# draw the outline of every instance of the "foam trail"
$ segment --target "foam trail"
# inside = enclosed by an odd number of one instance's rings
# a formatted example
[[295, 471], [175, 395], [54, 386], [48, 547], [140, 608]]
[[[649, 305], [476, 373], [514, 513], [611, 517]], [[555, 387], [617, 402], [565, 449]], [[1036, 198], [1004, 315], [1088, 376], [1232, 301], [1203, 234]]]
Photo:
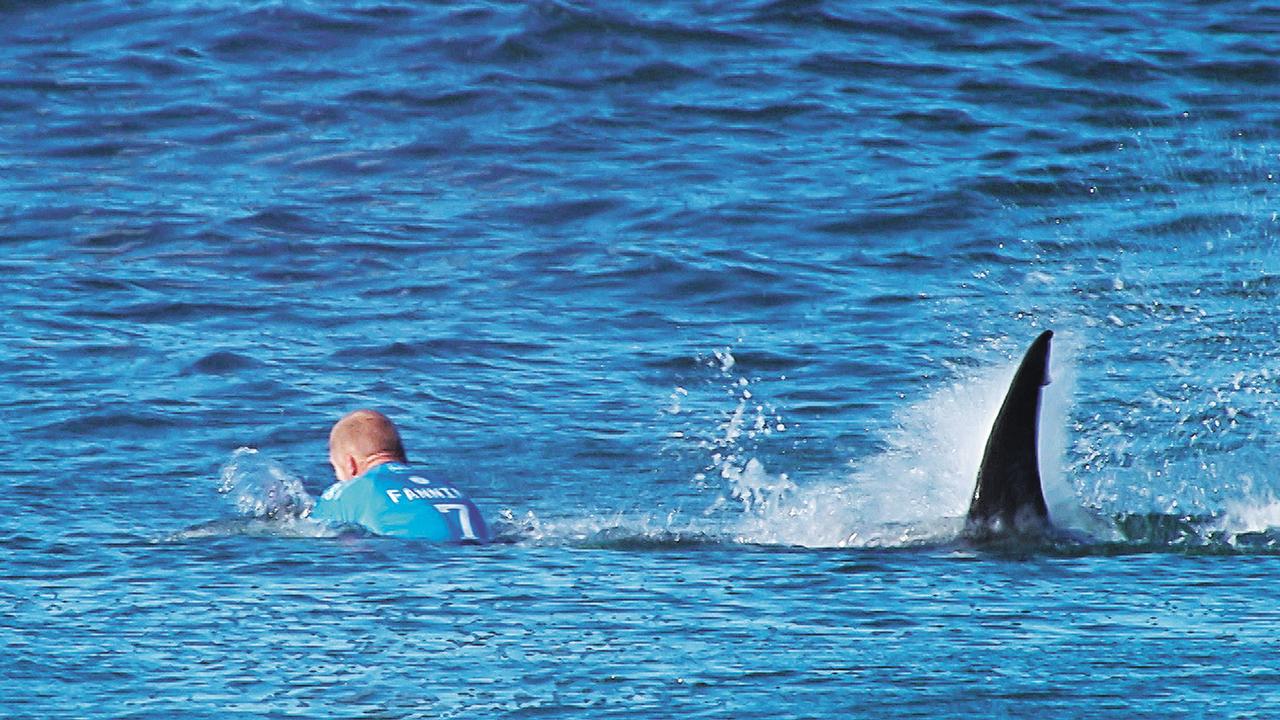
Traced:
[[621, 549], [677, 547], [700, 544], [716, 544], [728, 537], [707, 524], [705, 518], [692, 519], [684, 516], [677, 510], [661, 513], [618, 512], [577, 516], [542, 518], [529, 511], [521, 518], [508, 508], [498, 514], [493, 527], [500, 542], [526, 542], [538, 544], [608, 547]]

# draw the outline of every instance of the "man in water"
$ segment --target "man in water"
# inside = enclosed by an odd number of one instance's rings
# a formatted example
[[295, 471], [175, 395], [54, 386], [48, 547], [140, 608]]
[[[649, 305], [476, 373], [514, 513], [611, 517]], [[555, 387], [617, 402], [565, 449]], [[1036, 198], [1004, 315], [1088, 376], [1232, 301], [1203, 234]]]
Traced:
[[437, 479], [429, 479], [409, 466], [398, 431], [392, 421], [380, 412], [363, 408], [347, 414], [332, 427], [329, 439], [329, 459], [338, 481], [325, 491], [312, 510], [312, 519], [339, 525], [358, 525], [376, 534], [441, 542], [487, 543], [492, 539], [479, 511], [471, 500], [457, 488]]

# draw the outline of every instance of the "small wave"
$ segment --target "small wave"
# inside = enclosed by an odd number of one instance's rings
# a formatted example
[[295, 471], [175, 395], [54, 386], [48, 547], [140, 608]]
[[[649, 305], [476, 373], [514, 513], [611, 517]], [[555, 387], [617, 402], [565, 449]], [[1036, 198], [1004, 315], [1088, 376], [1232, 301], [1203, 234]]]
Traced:
[[1068, 51], [1063, 51], [1028, 63], [1029, 66], [1060, 74], [1066, 77], [1089, 81], [1093, 83], [1099, 82], [1119, 84], [1124, 83], [1147, 83], [1159, 77], [1160, 71], [1156, 65], [1139, 57], [1126, 58], [1124, 61], [1098, 57], [1091, 53]]
[[361, 37], [388, 30], [387, 21], [379, 18], [345, 18], [293, 9], [275, 7], [250, 10], [236, 18], [233, 23], [228, 23], [229, 30], [210, 44], [209, 52], [229, 62], [254, 63], [280, 57], [292, 57], [302, 54], [327, 51], [350, 43]]
[[967, 112], [957, 109], [933, 109], [926, 111], [905, 111], [893, 115], [893, 119], [897, 120], [908, 126], [912, 126], [932, 131], [949, 132], [964, 134], [978, 133], [996, 128], [996, 126], [978, 121]]
[[583, 538], [576, 543], [578, 547], [631, 551], [645, 551], [682, 549], [723, 546], [731, 541], [727, 536], [706, 532], [686, 530], [645, 530], [637, 532], [634, 528], [618, 526], [604, 528]]
[[859, 80], [874, 79], [901, 81], [907, 78], [932, 77], [938, 78], [952, 76], [957, 73], [958, 69], [939, 64], [896, 62], [871, 59], [860, 54], [819, 52], [799, 63], [800, 70], [830, 77]]
[[1228, 60], [1204, 62], [1192, 65], [1189, 69], [1190, 73], [1203, 79], [1217, 81], [1232, 85], [1252, 85], [1264, 87], [1274, 87], [1280, 80], [1280, 63], [1273, 60]]
[[655, 20], [646, 18], [641, 15], [558, 3], [534, 3], [525, 9], [522, 25], [525, 29], [521, 34], [529, 43], [540, 46], [561, 47], [570, 40], [576, 40], [580, 43], [596, 41], [601, 38], [634, 38], [662, 44], [689, 44], [705, 46], [749, 46], [754, 38], [746, 35], [702, 24], [685, 24], [668, 20]]
[[43, 151], [44, 155], [51, 158], [64, 159], [95, 159], [112, 158], [124, 154], [130, 150], [130, 146], [122, 143], [105, 141], [52, 147]]
[[351, 531], [336, 529], [329, 525], [297, 517], [239, 517], [220, 519], [198, 524], [189, 528], [167, 535], [155, 541], [162, 543], [175, 543], [216, 538], [243, 537], [270, 538], [328, 538], [344, 536]]
[[768, 25], [779, 24], [808, 29], [845, 32], [872, 40], [881, 39], [904, 40], [919, 42], [923, 39], [941, 40], [950, 36], [950, 30], [941, 19], [930, 17], [918, 12], [887, 12], [860, 8], [856, 4], [837, 12], [804, 0], [774, 0], [759, 7], [752, 19], [753, 23]]
[[767, 125], [784, 121], [796, 116], [811, 115], [819, 115], [831, 111], [826, 107], [812, 102], [784, 102], [782, 103], [769, 103], [754, 107], [745, 107], [729, 104], [676, 104], [670, 109], [677, 113], [708, 118], [727, 123], [745, 123]]
[[580, 199], [568, 199], [514, 207], [509, 210], [510, 216], [523, 224], [534, 225], [556, 225], [589, 219], [594, 216], [607, 213], [623, 207], [622, 201], [609, 198], [584, 198]]
[[652, 550], [731, 545], [737, 542], [724, 526], [704, 518], [693, 518], [677, 512], [661, 513], [626, 513], [620, 512], [544, 518], [530, 511], [519, 517], [510, 509], [503, 509], [491, 524], [496, 542], [622, 550]]
[[323, 233], [328, 229], [305, 216], [288, 209], [277, 207], [272, 207], [233, 221], [259, 230], [292, 235], [318, 235]]
[[644, 64], [614, 75], [609, 78], [607, 82], [621, 84], [648, 85], [672, 85], [703, 77], [704, 73], [692, 67], [668, 61], [658, 61]]
[[67, 312], [70, 316], [98, 320], [121, 320], [140, 323], [178, 323], [218, 316], [242, 317], [259, 314], [268, 310], [266, 306], [212, 302], [144, 302], [110, 305], [103, 307], [82, 307]]
[[190, 374], [227, 375], [256, 367], [260, 364], [255, 359], [229, 351], [216, 351], [206, 355], [190, 365], [185, 371]]
[[[462, 337], [442, 337], [416, 342], [395, 341], [382, 345], [362, 348], [361, 353], [367, 357], [387, 359], [420, 357], [478, 359], [499, 360], [541, 354], [547, 350], [548, 346], [532, 343]], [[334, 356], [339, 357], [349, 353], [348, 348], [336, 352]]]
[[1173, 236], [1184, 236], [1192, 238], [1211, 237], [1227, 235], [1248, 227], [1252, 219], [1247, 213], [1238, 211], [1196, 212], [1192, 211], [1170, 218], [1164, 218], [1154, 221], [1147, 221], [1135, 227], [1134, 231], [1150, 237], [1164, 239]]
[[61, 437], [67, 435], [100, 436], [110, 436], [116, 439], [123, 437], [143, 437], [159, 435], [189, 424], [189, 421], [181, 416], [158, 411], [131, 409], [124, 410], [107, 410], [81, 415], [43, 426], [40, 430], [52, 436]]
[[1012, 28], [1018, 28], [1027, 25], [1023, 19], [998, 11], [983, 9], [975, 9], [956, 12], [949, 15], [948, 19], [953, 22], [971, 27], [985, 30], [992, 29], [998, 29], [1005, 32]]
[[134, 73], [150, 79], [162, 80], [190, 74], [193, 68], [171, 58], [135, 53], [131, 53], [109, 62], [108, 66], [119, 70], [124, 74]]
[[363, 89], [349, 93], [341, 99], [345, 102], [357, 106], [393, 107], [410, 110], [433, 109], [459, 109], [477, 105], [491, 97], [489, 93], [471, 89], [457, 90], [445, 90], [437, 92], [426, 92], [404, 89], [395, 90]]

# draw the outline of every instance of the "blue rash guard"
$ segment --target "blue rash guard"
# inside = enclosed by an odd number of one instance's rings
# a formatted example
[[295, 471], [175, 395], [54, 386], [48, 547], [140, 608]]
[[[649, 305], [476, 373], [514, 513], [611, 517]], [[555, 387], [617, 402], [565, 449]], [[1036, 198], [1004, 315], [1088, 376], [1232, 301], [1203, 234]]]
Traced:
[[465, 542], [486, 543], [492, 541], [488, 529], [479, 511], [471, 500], [458, 489], [442, 481], [428, 478], [402, 463], [383, 463], [348, 481], [336, 483], [326, 490], [312, 509], [311, 518], [332, 524], [361, 526], [378, 535], [429, 540], [439, 542]]

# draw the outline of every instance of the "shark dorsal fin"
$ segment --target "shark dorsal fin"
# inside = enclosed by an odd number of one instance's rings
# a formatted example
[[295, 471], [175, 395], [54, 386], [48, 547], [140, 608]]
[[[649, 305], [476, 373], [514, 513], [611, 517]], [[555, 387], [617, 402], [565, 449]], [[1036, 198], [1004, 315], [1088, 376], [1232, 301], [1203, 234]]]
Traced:
[[1049, 518], [1040, 478], [1037, 445], [1041, 389], [1049, 383], [1048, 372], [1051, 331], [1045, 331], [1031, 344], [1014, 376], [988, 438], [966, 520], [966, 534], [972, 536], [1040, 531], [1049, 528]]

